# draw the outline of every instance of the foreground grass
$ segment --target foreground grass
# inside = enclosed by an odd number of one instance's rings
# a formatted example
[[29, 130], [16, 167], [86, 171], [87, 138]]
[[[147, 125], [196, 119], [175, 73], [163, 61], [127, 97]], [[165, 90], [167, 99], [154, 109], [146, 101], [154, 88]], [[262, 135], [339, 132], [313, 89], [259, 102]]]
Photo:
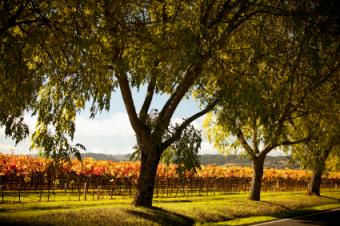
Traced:
[[83, 226], [92, 225], [195, 225], [239, 225], [246, 224], [292, 216], [318, 210], [336, 208], [340, 207], [340, 191], [338, 192], [324, 192], [322, 197], [307, 197], [303, 192], [263, 193], [261, 202], [256, 202], [247, 200], [247, 194], [231, 195], [219, 194], [215, 196], [192, 197], [165, 199], [155, 199], [153, 209], [137, 208], [131, 206], [132, 199], [128, 198], [117, 198], [113, 200], [87, 201], [66, 201], [44, 202], [18, 203], [10, 203], [0, 204], [0, 221], [7, 225], [79, 225]]

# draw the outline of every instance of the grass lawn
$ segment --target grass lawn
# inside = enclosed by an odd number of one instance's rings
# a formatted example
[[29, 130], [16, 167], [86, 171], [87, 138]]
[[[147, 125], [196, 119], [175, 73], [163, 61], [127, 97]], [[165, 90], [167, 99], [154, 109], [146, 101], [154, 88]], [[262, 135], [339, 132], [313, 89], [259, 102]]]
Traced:
[[0, 219], [1, 225], [79, 225], [83, 226], [102, 225], [207, 225], [239, 225], [246, 224], [292, 216], [318, 210], [336, 208], [340, 207], [340, 192], [323, 192], [321, 197], [310, 197], [301, 192], [263, 193], [261, 202], [256, 202], [247, 200], [248, 194], [229, 195], [223, 194], [217, 194], [214, 196], [203, 196], [176, 198], [159, 198], [154, 200], [154, 209], [136, 208], [131, 206], [132, 199], [128, 198], [115, 197], [111, 200], [87, 201], [61, 201], [39, 202], [13, 203], [4, 203], [0, 204]]

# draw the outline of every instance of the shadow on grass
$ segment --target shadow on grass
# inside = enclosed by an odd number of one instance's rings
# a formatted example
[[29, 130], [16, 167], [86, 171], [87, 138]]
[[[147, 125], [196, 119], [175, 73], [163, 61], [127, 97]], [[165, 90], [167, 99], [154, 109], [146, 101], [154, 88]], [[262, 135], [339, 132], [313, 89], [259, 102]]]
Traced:
[[191, 202], [193, 201], [191, 200], [183, 199], [185, 200], [156, 200], [152, 202], [157, 203], [180, 203], [184, 202], [182, 203], [186, 202], [184, 203]]
[[339, 213], [340, 211], [332, 211], [324, 210], [326, 211], [321, 211], [313, 212], [312, 214], [305, 216], [296, 217], [295, 220], [299, 221], [301, 223], [312, 225], [323, 225], [332, 226], [339, 225], [339, 221], [340, 217]]
[[340, 199], [328, 196], [320, 195], [321, 198], [325, 198], [338, 201], [339, 203], [340, 201]]
[[[276, 212], [269, 214], [265, 215], [276, 218], [278, 219], [274, 220], [266, 220], [258, 222], [254, 222], [247, 224], [241, 224], [244, 226], [250, 226], [255, 224], [264, 224], [270, 222], [275, 222], [276, 220], [289, 218], [296, 218], [300, 216], [303, 216], [309, 214], [314, 213], [317, 211], [309, 210], [284, 210], [286, 211]], [[285, 225], [285, 223], [281, 224], [277, 224], [280, 225]], [[274, 223], [273, 225], [275, 225]], [[311, 225], [313, 225], [312, 223]]]
[[287, 211], [291, 211], [292, 209], [283, 205], [271, 202], [267, 201], [260, 201], [263, 203], [267, 203], [267, 204], [280, 207], [286, 210]]
[[[24, 211], [39, 211], [50, 210], [71, 209], [71, 207], [67, 206], [34, 206], [26, 208], [25, 207]], [[14, 212], [17, 210], [13, 208], [1, 208], [0, 211], [0, 213], [13, 212]]]
[[12, 226], [17, 226], [15, 225], [22, 226], [28, 226], [26, 225], [33, 226], [51, 226], [53, 225], [46, 222], [42, 222], [38, 223], [39, 222], [34, 222], [34, 223], [30, 221], [29, 222], [22, 219], [16, 219], [4, 217], [0, 217], [0, 219], [1, 225]]
[[176, 213], [170, 212], [161, 208], [156, 207], [152, 207], [152, 208], [141, 210], [126, 210], [126, 213], [133, 215], [139, 218], [140, 218], [162, 225], [178, 225], [185, 226], [194, 225], [195, 221], [192, 219], [183, 215]]
[[[319, 210], [321, 211], [305, 210], [295, 210], [297, 211], [275, 213], [270, 215], [279, 219], [289, 218], [293, 218], [294, 222], [287, 222], [289, 221], [274, 223], [271, 225], [306, 225], [327, 226], [335, 226], [339, 225], [340, 216], [339, 211]], [[260, 222], [258, 223], [262, 223], [271, 222], [272, 220], [268, 221]], [[249, 225], [253, 225], [251, 224], [246, 224]]]

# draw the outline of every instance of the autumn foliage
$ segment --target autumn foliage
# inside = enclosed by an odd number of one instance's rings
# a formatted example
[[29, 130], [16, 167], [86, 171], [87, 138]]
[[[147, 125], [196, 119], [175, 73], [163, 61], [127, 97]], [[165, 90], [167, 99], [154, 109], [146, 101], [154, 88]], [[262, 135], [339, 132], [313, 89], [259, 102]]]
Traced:
[[[81, 162], [74, 159], [69, 163], [65, 162], [61, 164], [60, 173], [70, 173], [89, 177], [100, 176], [109, 176], [115, 178], [122, 178], [137, 179], [139, 174], [140, 164], [139, 162], [115, 162], [104, 160], [96, 160], [92, 158], [86, 158]], [[21, 155], [14, 155], [0, 154], [0, 176], [18, 176], [29, 177], [34, 173], [48, 174], [48, 168], [52, 165], [52, 160]], [[253, 172], [250, 167], [242, 167], [234, 166], [230, 167], [216, 166], [204, 166], [195, 174], [191, 172], [186, 172], [184, 176], [188, 178], [192, 177], [211, 178], [251, 178]], [[274, 181], [278, 179], [289, 179], [303, 181], [309, 180], [312, 172], [303, 170], [281, 169], [265, 169], [264, 174], [264, 181]], [[179, 176], [176, 170], [177, 165], [166, 165], [162, 164], [158, 166], [157, 176], [161, 177], [175, 178]], [[324, 176], [329, 179], [340, 179], [340, 172], [330, 172]]]

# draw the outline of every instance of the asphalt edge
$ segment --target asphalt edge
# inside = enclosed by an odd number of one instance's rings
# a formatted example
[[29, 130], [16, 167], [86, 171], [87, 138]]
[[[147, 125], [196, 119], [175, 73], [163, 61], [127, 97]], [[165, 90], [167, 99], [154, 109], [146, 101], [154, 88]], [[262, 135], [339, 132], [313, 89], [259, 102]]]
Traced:
[[252, 224], [248, 224], [246, 225], [253, 226], [259, 226], [266, 225], [279, 222], [283, 222], [292, 219], [297, 219], [302, 217], [306, 217], [316, 215], [325, 212], [329, 212], [336, 211], [340, 210], [340, 206], [339, 208], [331, 209], [326, 210], [314, 211], [310, 213], [296, 216], [287, 218], [279, 219], [277, 220], [265, 221], [261, 223]]

